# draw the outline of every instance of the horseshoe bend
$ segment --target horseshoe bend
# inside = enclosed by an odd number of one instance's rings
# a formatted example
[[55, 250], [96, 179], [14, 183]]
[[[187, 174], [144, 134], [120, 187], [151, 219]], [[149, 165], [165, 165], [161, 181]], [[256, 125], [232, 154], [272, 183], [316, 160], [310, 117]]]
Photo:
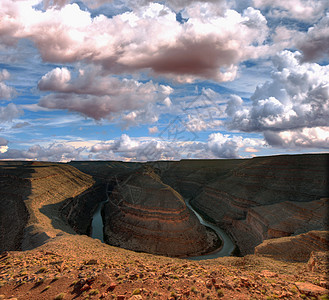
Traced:
[[187, 208], [181, 195], [171, 187], [163, 183], [158, 175], [155, 174], [153, 169], [151, 167], [141, 172], [136, 172], [128, 177], [122, 184], [118, 182], [110, 194], [108, 203], [106, 203], [103, 213], [105, 221], [105, 241], [109, 244], [123, 247], [134, 250], [170, 256], [184, 256], [199, 255], [214, 248], [218, 238], [213, 232], [207, 231], [205, 227], [200, 224], [196, 216]]
[[[328, 207], [329, 195], [328, 186], [329, 154], [308, 154], [304, 155], [288, 155], [230, 160], [197, 160], [163, 161], [143, 163], [130, 163], [114, 161], [75, 161], [65, 164], [61, 163], [4, 161], [0, 162], [0, 267], [6, 271], [5, 263], [12, 256], [12, 277], [4, 271], [0, 272], [0, 292], [11, 284], [14, 288], [17, 280], [25, 281], [20, 275], [21, 270], [14, 267], [19, 255], [24, 258], [52, 253], [61, 256], [60, 262], [72, 260], [72, 267], [81, 264], [87, 269], [94, 264], [126, 262], [119, 266], [128, 270], [136, 267], [130, 260], [142, 261], [146, 264], [157, 261], [160, 266], [187, 264], [192, 275], [191, 261], [179, 258], [198, 256], [218, 251], [222, 246], [222, 239], [211, 229], [202, 225], [186, 204], [186, 200], [208, 222], [223, 229], [237, 246], [231, 258], [218, 258], [205, 265], [198, 263], [209, 271], [222, 264], [232, 270], [243, 260], [253, 261], [253, 266], [277, 266], [282, 261], [289, 266], [299, 263], [317, 278], [324, 278], [328, 260]], [[101, 211], [105, 244], [91, 238], [93, 215], [98, 206], [105, 201]], [[58, 268], [49, 261], [49, 269]], [[304, 292], [297, 287], [297, 297]], [[127, 278], [126, 287], [134, 280]], [[326, 284], [321, 284], [323, 289], [329, 288]], [[173, 260], [165, 257], [178, 257]], [[35, 280], [42, 275], [35, 275]]]

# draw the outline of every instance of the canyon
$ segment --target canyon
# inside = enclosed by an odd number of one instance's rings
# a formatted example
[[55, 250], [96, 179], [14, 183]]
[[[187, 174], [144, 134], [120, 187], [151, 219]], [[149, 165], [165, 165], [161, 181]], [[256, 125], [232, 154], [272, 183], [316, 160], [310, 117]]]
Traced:
[[[81, 253], [78, 245], [93, 249], [101, 246], [91, 238], [93, 214], [101, 202], [106, 201], [101, 212], [104, 224], [104, 239], [107, 244], [102, 244], [101, 249], [113, 257], [129, 257], [127, 250], [134, 250], [146, 263], [150, 258], [141, 252], [172, 257], [190, 257], [210, 253], [220, 247], [221, 239], [211, 230], [201, 225], [196, 217], [186, 204], [187, 203], [207, 221], [225, 230], [236, 245], [234, 255], [265, 263], [265, 259], [284, 262], [290, 266], [290, 263], [302, 263], [313, 272], [324, 270], [328, 259], [329, 233], [328, 229], [329, 195], [328, 186], [329, 154], [309, 154], [305, 155], [288, 155], [230, 160], [188, 160], [139, 163], [112, 161], [74, 161], [67, 163], [0, 161], [0, 255], [4, 255], [10, 251], [18, 251], [23, 256], [41, 249], [57, 253], [69, 260], [65, 251], [78, 251], [80, 260], [88, 256], [89, 250]], [[233, 257], [229, 264], [233, 267], [240, 259]], [[222, 262], [224, 258], [215, 258], [214, 264]]]

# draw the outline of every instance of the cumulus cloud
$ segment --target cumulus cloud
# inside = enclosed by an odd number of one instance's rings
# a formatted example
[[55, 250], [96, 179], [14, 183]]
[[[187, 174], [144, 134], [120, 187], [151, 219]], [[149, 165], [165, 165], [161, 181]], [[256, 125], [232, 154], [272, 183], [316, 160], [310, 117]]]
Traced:
[[329, 57], [329, 12], [327, 15], [321, 19], [318, 23], [308, 29], [307, 33], [299, 34], [297, 37], [295, 42], [297, 48], [301, 50], [303, 54], [303, 62], [308, 61], [306, 62], [321, 60]]
[[0, 137], [0, 146], [7, 146], [8, 142], [5, 138]]
[[17, 94], [16, 90], [12, 87], [6, 85], [3, 81], [4, 81], [10, 78], [10, 76], [9, 72], [5, 69], [4, 69], [0, 71], [0, 100], [8, 100], [12, 98]]
[[316, 148], [329, 149], [329, 127], [316, 127], [314, 128], [304, 128], [293, 130], [284, 131], [278, 132], [268, 131], [264, 132], [264, 136], [267, 142], [272, 146], [278, 146], [286, 148]]
[[72, 78], [71, 73], [67, 68], [56, 68], [44, 75], [41, 79], [38, 84], [39, 89], [45, 91], [59, 92], [42, 97], [38, 104], [42, 107], [52, 109], [65, 109], [83, 114], [96, 120], [114, 118], [116, 113], [123, 114], [122, 120], [127, 124], [140, 124], [140, 122], [153, 122], [157, 121], [157, 112], [154, 106], [156, 104], [171, 101], [168, 97], [174, 90], [169, 86], [155, 84], [151, 81], [144, 83], [131, 79], [121, 79], [101, 74], [98, 69], [93, 68], [86, 70], [79, 70], [79, 74], [76, 78]]
[[32, 6], [30, 1], [18, 1], [2, 0], [0, 6], [0, 19], [6, 21], [0, 34], [2, 39], [16, 39], [27, 38], [35, 43], [44, 61], [63, 63], [82, 61], [100, 65], [110, 73], [122, 73], [143, 70], [149, 70], [154, 73], [167, 76], [180, 81], [192, 81], [197, 78], [210, 78], [219, 81], [226, 81], [235, 79], [238, 63], [250, 57], [257, 57], [258, 51], [267, 35], [267, 29], [266, 20], [259, 11], [249, 7], [241, 14], [233, 10], [226, 9], [221, 16], [204, 8], [210, 4], [198, 2], [189, 12], [190, 16], [187, 22], [182, 24], [176, 21], [176, 13], [160, 3], [151, 3], [142, 10], [131, 11], [108, 18], [102, 15], [92, 18], [89, 12], [81, 10], [77, 4], [68, 4], [59, 9], [51, 8], [45, 11], [36, 10]]
[[157, 126], [152, 127], [148, 128], [149, 133], [152, 134], [158, 133], [159, 130]]
[[168, 159], [170, 160], [177, 159], [181, 158], [179, 151], [179, 147], [171, 143], [155, 139], [142, 140], [138, 139], [132, 139], [127, 135], [123, 134], [119, 140], [106, 142], [94, 145], [90, 151], [97, 154], [96, 158], [103, 157], [105, 155], [113, 156], [114, 153], [126, 160], [141, 161], [151, 161]]
[[91, 147], [90, 151], [96, 159], [111, 159], [115, 158], [135, 161], [173, 160], [178, 160], [184, 158], [235, 158], [240, 157], [239, 151], [246, 147], [263, 147], [265, 143], [264, 140], [244, 138], [240, 136], [236, 136], [224, 135], [220, 133], [215, 133], [210, 135], [207, 142], [193, 141], [169, 141], [164, 139], [154, 138], [132, 138], [124, 134], [117, 140], [112, 140], [96, 144]]
[[8, 150], [8, 146], [6, 145], [8, 145], [8, 141], [4, 138], [0, 137], [0, 154], [3, 153], [4, 153]]
[[35, 145], [26, 150], [9, 149], [4, 153], [0, 154], [0, 159], [9, 159], [28, 160], [51, 161], [59, 161], [64, 162], [77, 159], [81, 159], [80, 153], [85, 149], [81, 147], [80, 148], [76, 148], [72, 146], [66, 144], [58, 143], [53, 143], [52, 145], [46, 146]]
[[288, 0], [290, 1], [282, 0], [253, 0], [255, 6], [261, 8], [268, 8], [270, 11], [269, 15], [272, 17], [281, 18], [289, 18], [298, 19], [304, 21], [313, 21], [321, 17], [326, 9], [329, 9], [329, 5], [328, 1], [310, 0]]
[[283, 51], [273, 59], [276, 70], [272, 74], [272, 81], [268, 82], [258, 87], [251, 98], [252, 102], [251, 105], [243, 105], [240, 100], [232, 100], [228, 103], [227, 112], [231, 117], [227, 123], [228, 127], [232, 129], [236, 129], [248, 132], [269, 130], [274, 131], [282, 131], [308, 127], [327, 126], [329, 118], [329, 66], [322, 66], [315, 63], [300, 63], [301, 53], [297, 52]]
[[217, 132], [219, 133], [214, 133], [209, 136], [207, 144], [207, 148], [218, 158], [240, 158], [239, 152], [242, 148], [247, 147], [245, 152], [252, 152], [247, 150], [253, 149], [255, 153], [257, 150], [251, 147], [261, 147], [265, 145], [264, 141], [260, 139], [256, 139], [244, 138], [241, 136], [232, 136], [228, 134], [224, 134]]
[[14, 119], [23, 114], [23, 111], [16, 105], [12, 103], [10, 103], [6, 106], [4, 106], [0, 107], [0, 123], [6, 122], [10, 122]]

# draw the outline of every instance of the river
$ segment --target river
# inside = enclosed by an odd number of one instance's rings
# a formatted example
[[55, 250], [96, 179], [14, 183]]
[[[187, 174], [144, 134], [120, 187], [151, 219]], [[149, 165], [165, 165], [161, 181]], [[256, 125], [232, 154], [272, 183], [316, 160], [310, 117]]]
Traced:
[[[229, 256], [231, 255], [235, 248], [234, 244], [228, 235], [220, 228], [204, 220], [200, 214], [196, 212], [190, 204], [187, 199], [185, 202], [188, 208], [196, 215], [199, 220], [201, 224], [214, 230], [219, 237], [222, 241], [222, 245], [219, 250], [206, 255], [191, 257], [187, 259], [194, 260], [201, 260], [212, 259], [220, 257]], [[97, 239], [101, 240], [101, 242], [104, 242], [103, 233], [103, 222], [101, 212], [103, 205], [109, 200], [107, 200], [100, 203], [97, 208], [93, 216], [92, 225], [92, 230], [91, 237]]]
[[104, 242], [103, 227], [103, 222], [101, 212], [103, 206], [108, 200], [104, 201], [102, 201], [102, 202], [98, 204], [96, 211], [94, 213], [92, 221], [91, 236], [93, 238], [101, 240], [101, 242]]
[[201, 256], [190, 257], [187, 259], [194, 260], [203, 260], [212, 259], [220, 257], [229, 256], [231, 255], [235, 248], [235, 245], [231, 239], [226, 233], [226, 232], [217, 226], [208, 222], [204, 220], [200, 214], [196, 212], [190, 204], [188, 200], [185, 201], [187, 207], [196, 215], [199, 220], [201, 224], [214, 230], [218, 236], [222, 241], [222, 245], [220, 249], [217, 251], [213, 252], [210, 254], [203, 255]]

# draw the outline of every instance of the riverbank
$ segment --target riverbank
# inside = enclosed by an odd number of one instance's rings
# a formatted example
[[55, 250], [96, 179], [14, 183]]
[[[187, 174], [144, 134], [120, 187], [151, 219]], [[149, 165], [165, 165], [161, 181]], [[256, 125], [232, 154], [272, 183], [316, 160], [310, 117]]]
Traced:
[[[214, 259], [220, 257], [231, 256], [235, 249], [235, 245], [228, 235], [222, 229], [215, 225], [207, 221], [197, 212], [194, 209], [190, 204], [188, 199], [185, 199], [185, 203], [188, 208], [195, 214], [198, 219], [200, 223], [208, 229], [215, 233], [220, 241], [220, 243], [218, 243], [211, 249], [206, 253], [199, 256], [187, 257], [187, 259], [194, 260], [203, 260]], [[98, 204], [98, 206], [93, 216], [91, 232], [91, 237], [99, 240], [104, 244], [103, 227], [103, 221], [101, 213], [102, 208], [105, 202], [109, 201], [107, 200]]]

